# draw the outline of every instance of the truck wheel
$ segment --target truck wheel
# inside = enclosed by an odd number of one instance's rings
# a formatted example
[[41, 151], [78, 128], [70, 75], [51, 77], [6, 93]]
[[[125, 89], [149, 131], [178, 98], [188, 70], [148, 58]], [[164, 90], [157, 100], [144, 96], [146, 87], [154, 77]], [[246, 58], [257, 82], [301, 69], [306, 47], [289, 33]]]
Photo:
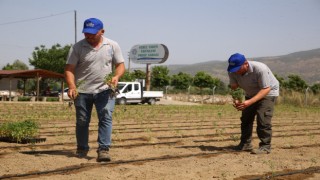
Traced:
[[121, 98], [118, 100], [118, 104], [121, 105], [125, 105], [126, 103], [126, 99], [125, 98]]
[[156, 102], [156, 100], [152, 98], [148, 100], [148, 104], [150, 105], [154, 105]]

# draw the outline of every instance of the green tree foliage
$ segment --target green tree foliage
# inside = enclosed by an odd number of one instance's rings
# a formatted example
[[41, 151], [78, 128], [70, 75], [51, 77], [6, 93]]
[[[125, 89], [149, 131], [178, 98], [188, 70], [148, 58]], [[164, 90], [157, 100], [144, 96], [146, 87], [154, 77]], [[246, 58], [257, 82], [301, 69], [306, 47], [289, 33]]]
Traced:
[[315, 83], [317, 84], [313, 84], [310, 88], [314, 94], [320, 94], [320, 83]]
[[192, 76], [186, 73], [180, 72], [176, 75], [173, 75], [171, 80], [171, 84], [173, 87], [174, 85], [176, 89], [184, 90], [188, 88], [192, 83], [193, 78], [192, 77]]
[[[28, 70], [29, 68], [25, 63], [19, 60], [15, 60], [13, 64], [9, 64], [9, 63], [5, 66], [1, 69], [4, 70]], [[17, 88], [19, 89], [23, 89], [24, 85], [25, 84], [24, 81], [19, 79], [17, 84]], [[27, 83], [25, 86], [27, 86], [31, 83]]]
[[169, 85], [170, 81], [169, 70], [166, 66], [156, 66], [152, 68], [151, 79], [151, 85], [155, 88], [161, 88], [166, 86]]
[[276, 78], [279, 82], [280, 87], [283, 87], [284, 82], [285, 82], [284, 78], [279, 76], [276, 74], [275, 75]]
[[47, 49], [43, 44], [39, 47], [35, 47], [35, 49], [33, 53], [32, 54], [32, 60], [30, 57], [29, 60], [30, 64], [36, 68], [34, 69], [43, 69], [63, 74], [65, 65], [69, 50], [71, 46], [67, 45], [63, 47], [62, 48], [60, 44], [56, 44], [51, 47], [51, 49]]
[[206, 88], [213, 88], [214, 86], [214, 81], [211, 75], [208, 74], [202, 71], [198, 72], [197, 72], [194, 78], [193, 85], [201, 89]]
[[286, 89], [300, 92], [304, 92], [305, 90], [308, 86], [307, 84], [300, 76], [296, 75], [289, 75], [287, 81], [283, 82], [283, 87]]
[[146, 77], [146, 73], [140, 70], [134, 70], [134, 71], [130, 73], [129, 71], [126, 71], [124, 75], [121, 77], [120, 81], [125, 82], [125, 81], [129, 82], [134, 81], [137, 79], [145, 79]]
[[146, 79], [146, 73], [141, 70], [134, 70], [131, 74], [131, 76], [135, 79]]
[[27, 70], [29, 69], [27, 65], [21, 61], [19, 60], [15, 60], [13, 64], [12, 65], [8, 63], [7, 65], [2, 68], [2, 70]]
[[214, 84], [214, 86], [217, 88], [215, 89], [216, 93], [221, 94], [227, 94], [228, 90], [228, 89], [224, 82], [217, 78], [213, 78]]
[[127, 81], [128, 82], [134, 81], [135, 79], [133, 76], [133, 74], [128, 72], [127, 70], [122, 77], [121, 76], [120, 81], [125, 82]]

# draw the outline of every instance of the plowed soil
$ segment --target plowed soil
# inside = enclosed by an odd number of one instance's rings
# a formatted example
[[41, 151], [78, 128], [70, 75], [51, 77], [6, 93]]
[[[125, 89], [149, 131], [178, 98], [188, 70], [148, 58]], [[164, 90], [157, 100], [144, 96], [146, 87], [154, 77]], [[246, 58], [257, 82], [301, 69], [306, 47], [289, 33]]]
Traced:
[[[26, 144], [0, 142], [0, 179], [14, 178], [19, 179], [127, 179], [227, 179], [320, 179], [320, 129], [319, 108], [299, 108], [277, 105], [273, 121], [273, 129], [272, 150], [271, 154], [254, 155], [249, 152], [236, 152], [231, 148], [239, 143], [240, 133], [240, 112], [236, 111], [231, 105], [216, 105], [184, 104], [177, 102], [162, 101], [156, 105], [136, 105], [116, 106], [113, 123], [113, 142], [110, 154], [112, 158], [111, 162], [102, 163], [96, 162], [97, 136], [97, 117], [94, 112], [90, 126], [90, 144], [91, 150], [86, 158], [78, 158], [75, 154], [76, 147], [75, 132], [75, 111], [73, 106], [69, 107], [67, 103], [0, 103], [0, 123], [19, 120], [30, 119], [36, 120], [41, 123], [40, 137], [47, 138], [45, 142]], [[257, 149], [259, 140], [254, 129], [253, 138], [253, 145]]]

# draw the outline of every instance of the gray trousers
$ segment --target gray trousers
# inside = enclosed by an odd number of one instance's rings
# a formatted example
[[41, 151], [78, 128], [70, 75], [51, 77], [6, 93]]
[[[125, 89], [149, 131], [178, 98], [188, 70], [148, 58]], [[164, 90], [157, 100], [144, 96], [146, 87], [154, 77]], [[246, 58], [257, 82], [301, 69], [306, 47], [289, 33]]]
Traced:
[[276, 102], [277, 97], [273, 96], [267, 96], [253, 104], [242, 111], [241, 122], [241, 143], [245, 144], [250, 143], [251, 143], [252, 139], [253, 123], [256, 115], [257, 117], [257, 129], [256, 127], [257, 134], [260, 140], [259, 147], [264, 147], [270, 149], [271, 149], [272, 127], [271, 120], [273, 115], [275, 102]]

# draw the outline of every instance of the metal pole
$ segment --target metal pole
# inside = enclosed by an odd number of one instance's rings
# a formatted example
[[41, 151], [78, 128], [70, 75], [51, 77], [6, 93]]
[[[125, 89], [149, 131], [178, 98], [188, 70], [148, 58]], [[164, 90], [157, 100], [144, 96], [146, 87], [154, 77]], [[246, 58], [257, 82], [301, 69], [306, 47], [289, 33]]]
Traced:
[[64, 100], [63, 98], [64, 92], [64, 81], [65, 80], [61, 79], [61, 96], [59, 96], [59, 102], [60, 100], [63, 104]]
[[10, 77], [9, 80], [9, 101], [11, 101], [12, 93], [11, 95], [12, 87], [12, 77]]
[[75, 30], [75, 44], [77, 41], [77, 21], [76, 18], [77, 20], [76, 14], [76, 10], [74, 10], [74, 16]]
[[131, 62], [130, 57], [130, 50], [128, 53], [128, 71], [130, 74], [130, 62], [131, 64], [130, 60]]
[[166, 86], [165, 89], [165, 93], [166, 97], [165, 97], [167, 100], [167, 93], [169, 86]]
[[146, 91], [150, 91], [150, 85], [151, 77], [150, 64], [146, 64]]
[[40, 87], [40, 81], [39, 83], [40, 79], [39, 74], [38, 72], [36, 77], [37, 81], [36, 83], [37, 83], [36, 87], [37, 85], [37, 91], [36, 89], [37, 93], [36, 96], [37, 94], [36, 101], [39, 101], [39, 97], [40, 89], [39, 91]]
[[214, 103], [214, 98], [216, 86], [214, 86], [212, 90], [213, 90], [212, 99], [212, 103]]
[[309, 105], [308, 104], [308, 95], [309, 87], [307, 87], [305, 91], [305, 106]]

